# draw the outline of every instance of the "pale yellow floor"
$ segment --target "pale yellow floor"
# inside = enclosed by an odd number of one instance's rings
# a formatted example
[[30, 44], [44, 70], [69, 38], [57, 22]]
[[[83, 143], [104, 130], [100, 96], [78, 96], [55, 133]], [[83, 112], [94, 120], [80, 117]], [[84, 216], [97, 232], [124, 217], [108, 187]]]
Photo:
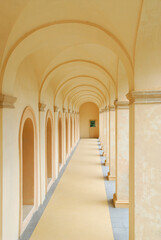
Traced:
[[96, 139], [82, 139], [77, 148], [53, 195], [43, 215], [30, 239], [35, 240], [113, 240], [113, 236], [111, 223], [105, 189], [100, 160], [98, 147]]

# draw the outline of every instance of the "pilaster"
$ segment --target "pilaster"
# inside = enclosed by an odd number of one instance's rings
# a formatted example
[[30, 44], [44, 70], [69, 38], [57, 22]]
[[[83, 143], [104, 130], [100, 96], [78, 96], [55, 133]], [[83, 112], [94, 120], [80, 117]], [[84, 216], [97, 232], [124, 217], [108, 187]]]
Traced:
[[133, 91], [127, 94], [127, 97], [130, 102], [130, 154], [129, 152], [130, 160], [129, 165], [130, 177], [130, 183], [129, 216], [129, 240], [148, 239], [160, 239], [160, 234], [161, 218], [158, 216], [161, 216], [161, 193], [160, 189], [161, 175], [161, 164], [160, 160], [161, 152], [161, 91]]
[[57, 180], [59, 168], [58, 149], [58, 120], [59, 108], [56, 106], [54, 106], [54, 134], [55, 138], [54, 141], [55, 157], [55, 177]]
[[115, 152], [116, 156], [115, 160], [116, 160], [115, 164], [116, 178], [116, 192], [114, 195], [113, 202], [115, 207], [128, 207], [129, 203], [129, 102], [127, 101], [114, 101], [116, 117], [115, 131], [116, 135], [115, 136], [116, 140], [116, 144], [115, 145], [116, 150]]
[[116, 179], [115, 166], [115, 107], [114, 105], [110, 105], [109, 108], [109, 119], [110, 117], [109, 124], [109, 170], [107, 178], [110, 181], [114, 181]]

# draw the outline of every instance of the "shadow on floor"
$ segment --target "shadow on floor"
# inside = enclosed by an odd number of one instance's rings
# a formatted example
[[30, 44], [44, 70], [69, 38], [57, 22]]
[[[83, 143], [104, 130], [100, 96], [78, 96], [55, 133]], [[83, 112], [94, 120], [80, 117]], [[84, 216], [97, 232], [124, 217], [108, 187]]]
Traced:
[[[104, 165], [104, 161], [105, 159], [104, 157], [100, 156], [101, 162], [104, 179], [105, 186], [108, 202], [110, 214], [112, 226], [114, 238], [114, 240], [129, 240], [129, 209], [125, 208], [114, 208], [113, 203], [113, 195], [115, 192], [115, 181], [109, 181], [107, 180], [107, 176], [109, 169], [109, 167]], [[102, 153], [101, 149], [100, 151], [100, 155], [103, 154]]]

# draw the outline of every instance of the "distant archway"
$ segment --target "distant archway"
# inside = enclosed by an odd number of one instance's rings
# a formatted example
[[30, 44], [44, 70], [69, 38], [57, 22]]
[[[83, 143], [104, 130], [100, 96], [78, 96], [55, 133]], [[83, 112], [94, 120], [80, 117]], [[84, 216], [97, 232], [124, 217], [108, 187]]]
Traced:
[[21, 186], [20, 191], [20, 234], [23, 232], [34, 213], [36, 209], [37, 205], [37, 137], [36, 122], [35, 117], [33, 111], [30, 107], [27, 107], [24, 112], [21, 119], [19, 136], [20, 146], [20, 185]]

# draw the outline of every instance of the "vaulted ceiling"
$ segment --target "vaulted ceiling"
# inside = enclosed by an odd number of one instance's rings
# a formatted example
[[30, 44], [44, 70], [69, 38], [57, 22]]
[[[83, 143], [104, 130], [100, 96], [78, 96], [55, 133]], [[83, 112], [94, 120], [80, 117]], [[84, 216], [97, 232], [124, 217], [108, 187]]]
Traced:
[[25, 87], [21, 73], [27, 65], [27, 72], [34, 68], [34, 76], [36, 87], [38, 92], [39, 102], [45, 102], [51, 96], [54, 105], [58, 105], [77, 110], [83, 102], [90, 101], [95, 102], [100, 108], [112, 103], [119, 96], [123, 98], [128, 91], [134, 89], [134, 81], [133, 83], [136, 40], [142, 11], [142, 0], [128, 1], [130, 0], [54, 0], [13, 0], [15, 1], [7, 0], [0, 2], [0, 14], [3, 20], [0, 23], [0, 34], [1, 38], [0, 51], [0, 61], [1, 67], [0, 84], [1, 82], [0, 90], [2, 94], [14, 95], [18, 94], [17, 86]]

